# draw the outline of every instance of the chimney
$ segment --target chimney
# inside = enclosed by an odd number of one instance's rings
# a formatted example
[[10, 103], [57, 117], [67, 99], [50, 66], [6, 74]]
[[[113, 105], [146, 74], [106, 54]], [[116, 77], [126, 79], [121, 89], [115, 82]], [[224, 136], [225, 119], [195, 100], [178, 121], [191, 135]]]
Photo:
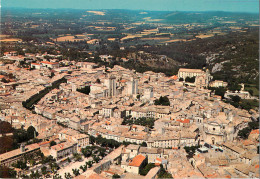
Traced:
[[22, 153], [25, 152], [25, 146], [23, 142], [20, 147]]

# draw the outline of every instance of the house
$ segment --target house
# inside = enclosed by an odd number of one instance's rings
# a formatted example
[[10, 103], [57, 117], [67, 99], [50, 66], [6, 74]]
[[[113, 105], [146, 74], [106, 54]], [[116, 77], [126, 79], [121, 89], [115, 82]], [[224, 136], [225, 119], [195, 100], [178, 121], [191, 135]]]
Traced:
[[68, 141], [63, 143], [62, 143], [52, 146], [50, 151], [50, 155], [51, 155], [56, 159], [60, 159], [68, 156], [74, 153], [77, 153], [77, 143], [72, 141]]
[[54, 69], [55, 68], [59, 68], [59, 63], [57, 62], [52, 62], [44, 61], [39, 62], [41, 63], [43, 67]]
[[37, 63], [31, 63], [31, 68], [40, 69], [42, 68], [42, 65]]
[[147, 161], [147, 157], [140, 154], [136, 156], [133, 159], [128, 162], [122, 162], [121, 167], [127, 171], [128, 172], [136, 174], [139, 174], [140, 170], [141, 169], [145, 166], [146, 166], [148, 159]]
[[83, 148], [87, 146], [89, 146], [89, 136], [85, 134], [78, 134], [73, 136], [72, 135], [72, 140], [76, 142], [77, 144], [77, 151], [80, 152], [81, 148]]
[[139, 152], [141, 154], [148, 157], [148, 163], [156, 163], [157, 158], [159, 158], [163, 157], [163, 149], [161, 148], [152, 148], [144, 147], [140, 147]]

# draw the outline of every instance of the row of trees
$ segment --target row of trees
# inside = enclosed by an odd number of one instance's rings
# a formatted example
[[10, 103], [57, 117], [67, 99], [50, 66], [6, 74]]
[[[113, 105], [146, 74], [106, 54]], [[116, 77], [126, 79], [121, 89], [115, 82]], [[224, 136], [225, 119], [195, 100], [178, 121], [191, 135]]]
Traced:
[[170, 106], [170, 102], [167, 96], [162, 97], [162, 95], [160, 98], [155, 100], [154, 103], [155, 105]]
[[116, 141], [112, 139], [108, 139], [101, 137], [101, 135], [96, 136], [98, 137], [90, 136], [90, 143], [92, 144], [96, 144], [94, 143], [98, 144], [103, 147], [118, 148], [121, 144], [121, 143]]
[[136, 118], [138, 119], [130, 118], [124, 118], [123, 123], [122, 121], [122, 125], [134, 125], [132, 124], [138, 125], [145, 126], [149, 128], [153, 128], [155, 120], [154, 118], [149, 118], [143, 117], [141, 118]]
[[31, 110], [33, 105], [40, 101], [41, 99], [42, 98], [53, 89], [56, 88], [58, 88], [61, 83], [66, 83], [67, 81], [64, 77], [52, 83], [52, 85], [47, 87], [46, 88], [42, 90], [38, 93], [32, 96], [28, 99], [27, 100], [22, 102], [23, 107], [27, 108], [27, 109]]

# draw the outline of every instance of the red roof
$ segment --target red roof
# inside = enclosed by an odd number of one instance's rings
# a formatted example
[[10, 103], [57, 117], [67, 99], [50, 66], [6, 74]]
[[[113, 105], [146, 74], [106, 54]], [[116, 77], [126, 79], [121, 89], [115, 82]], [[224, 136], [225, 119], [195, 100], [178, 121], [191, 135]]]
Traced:
[[249, 133], [252, 134], [259, 134], [259, 129], [255, 129], [257, 130], [253, 130]]
[[42, 61], [41, 62], [41, 63], [54, 65], [54, 64], [58, 64], [58, 62], [52, 63], [54, 62]]
[[131, 166], [139, 167], [143, 162], [144, 161], [146, 157], [140, 154], [135, 157], [133, 159], [129, 164]]
[[33, 65], [39, 65], [41, 64], [35, 63], [30, 63]]
[[174, 75], [170, 77], [170, 79], [177, 80], [179, 78], [175, 75]]
[[191, 120], [187, 119], [182, 120], [180, 119], [175, 120], [178, 121], [182, 123], [190, 123], [190, 121]]

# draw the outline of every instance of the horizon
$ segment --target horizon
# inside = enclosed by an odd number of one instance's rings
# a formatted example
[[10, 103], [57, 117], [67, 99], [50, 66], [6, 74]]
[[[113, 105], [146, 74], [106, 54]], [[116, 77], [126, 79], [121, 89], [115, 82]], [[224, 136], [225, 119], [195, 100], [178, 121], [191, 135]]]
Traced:
[[164, 1], [156, 0], [124, 0], [126, 1], [118, 0], [95, 0], [73, 0], [75, 1], [67, 0], [46, 0], [42, 1], [36, 0], [25, 0], [21, 1], [11, 0], [6, 0], [1, 2], [1, 8], [11, 8], [34, 9], [64, 9], [87, 10], [126, 10], [149, 11], [164, 11], [197, 12], [210, 12], [215, 11], [226, 12], [249, 13], [255, 13], [259, 14], [259, 1], [255, 0], [247, 0], [249, 1], [241, 0], [218, 0], [214, 1], [206, 0], [196, 0], [198, 1], [190, 0], [162, 0]]
[[254, 14], [259, 14], [259, 12], [250, 12], [236, 11], [232, 11], [214, 10], [206, 10], [194, 11], [176, 10], [152, 10], [134, 9], [101, 9], [84, 9], [66, 8], [37, 8], [19, 7], [1, 7], [2, 10], [7, 9], [20, 9], [37, 10], [94, 10], [99, 11], [114, 10], [118, 10], [135, 11], [139, 11], [156, 12], [180, 12], [199, 13], [216, 12], [233, 13], [237, 13]]

